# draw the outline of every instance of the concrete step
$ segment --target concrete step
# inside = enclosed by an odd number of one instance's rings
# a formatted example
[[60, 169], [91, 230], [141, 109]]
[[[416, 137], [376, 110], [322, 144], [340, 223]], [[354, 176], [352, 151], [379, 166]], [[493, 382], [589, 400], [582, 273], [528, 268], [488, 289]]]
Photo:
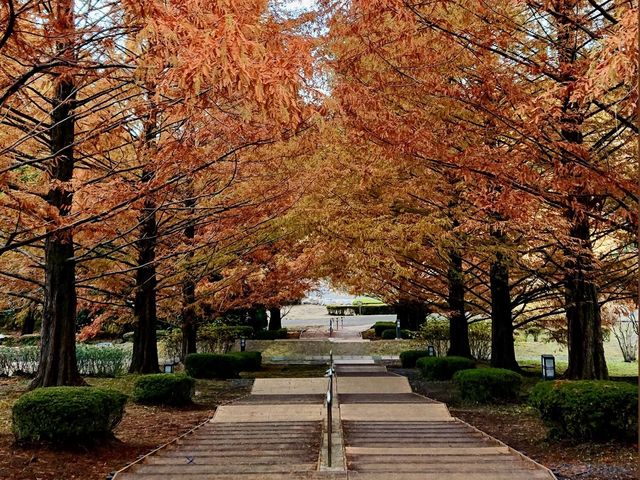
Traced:
[[230, 464], [217, 466], [213, 470], [210, 465], [193, 463], [180, 463], [182, 464], [164, 465], [149, 465], [143, 464], [134, 468], [134, 473], [145, 474], [152, 474], [160, 476], [177, 473], [194, 474], [204, 474], [213, 473], [212, 470], [217, 474], [266, 473], [281, 473], [285, 474], [290, 473], [312, 471], [317, 469], [317, 463], [281, 464]]
[[401, 472], [349, 472], [348, 477], [349, 480], [553, 480], [553, 477], [545, 472], [532, 470], [525, 472], [481, 472], [477, 473], [469, 472], [460, 473], [452, 472], [433, 472], [429, 473]]
[[253, 456], [247, 455], [221, 456], [212, 456], [203, 454], [171, 456], [152, 456], [145, 460], [145, 465], [164, 465], [187, 464], [193, 463], [201, 465], [219, 466], [220, 465], [238, 465], [247, 464], [251, 465], [266, 464], [294, 464], [313, 463], [317, 462], [318, 455], [303, 454], [299, 455], [293, 455], [288, 451], [286, 456]]
[[160, 477], [156, 474], [147, 474], [125, 473], [117, 475], [116, 480], [348, 480], [347, 473], [325, 472], [268, 473], [210, 473], [171, 473], [163, 475]]
[[430, 399], [413, 393], [400, 393], [378, 394], [370, 393], [356, 394], [343, 393], [339, 395], [339, 401], [341, 404], [356, 403], [433, 403], [440, 403]]
[[[208, 447], [200, 447], [195, 445], [189, 448], [177, 448], [169, 447], [156, 453], [156, 454], [148, 458], [178, 457], [182, 458], [187, 456], [192, 457], [198, 456], [199, 457], [218, 458], [230, 462], [232, 458], [240, 456], [252, 459], [259, 458], [282, 458], [283, 450], [270, 450], [238, 451], [234, 450], [228, 451], [214, 451]], [[287, 456], [298, 457], [312, 456], [317, 458], [317, 452], [310, 451], [309, 449], [291, 449], [287, 451]]]
[[434, 473], [442, 472], [445, 473], [462, 473], [466, 472], [473, 473], [499, 473], [507, 471], [514, 472], [527, 472], [536, 471], [532, 468], [528, 468], [520, 462], [505, 463], [505, 462], [474, 462], [473, 463], [463, 462], [459, 462], [421, 463], [406, 463], [402, 464], [398, 463], [363, 463], [349, 464], [349, 468], [360, 472], [374, 471], [397, 472], [407, 472]]

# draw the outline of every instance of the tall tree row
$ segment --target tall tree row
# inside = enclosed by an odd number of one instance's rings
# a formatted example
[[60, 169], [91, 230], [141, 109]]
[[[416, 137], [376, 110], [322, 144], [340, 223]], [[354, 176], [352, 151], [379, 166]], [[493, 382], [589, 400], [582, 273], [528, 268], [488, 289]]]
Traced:
[[[294, 137], [305, 116], [303, 73], [310, 68], [309, 41], [298, 30], [301, 22], [270, 9], [268, 2], [201, 3], [115, 2], [103, 5], [62, 1], [58, 2], [5, 2], [2, 14], [9, 20], [2, 42], [0, 163], [2, 170], [0, 253], [3, 257], [2, 284], [8, 295], [44, 301], [41, 361], [33, 387], [82, 383], [75, 365], [76, 315], [79, 303], [104, 308], [132, 308], [135, 331], [132, 371], [147, 372], [158, 370], [155, 333], [160, 288], [171, 290], [177, 285], [162, 276], [174, 261], [208, 249], [223, 251], [266, 222], [286, 201], [272, 203], [270, 210], [252, 174], [262, 167], [262, 147]], [[228, 195], [238, 179], [253, 184]], [[245, 245], [235, 253], [243, 254], [257, 247]], [[190, 224], [192, 241], [183, 241]], [[187, 203], [187, 215], [175, 207]], [[235, 209], [236, 215], [223, 215]]]
[[[364, 156], [382, 156], [380, 163], [391, 169], [377, 187], [377, 197], [411, 198], [413, 222], [425, 215], [424, 204], [438, 203], [435, 225], [446, 225], [442, 238], [455, 238], [448, 248], [418, 240], [448, 262], [438, 273], [439, 283], [433, 282], [435, 262], [423, 254], [412, 259], [411, 283], [421, 285], [416, 293], [431, 302], [428, 292], [438, 283], [451, 321], [452, 342], [463, 342], [453, 350], [464, 355], [464, 330], [457, 327], [460, 318], [472, 318], [482, 291], [493, 322], [494, 365], [514, 368], [513, 328], [532, 320], [564, 314], [570, 361], [568, 378], [606, 378], [600, 307], [605, 302], [631, 296], [632, 260], [635, 249], [633, 232], [637, 223], [631, 140], [637, 132], [633, 123], [633, 54], [629, 18], [635, 13], [631, 3], [578, 1], [529, 3], [499, 0], [487, 2], [358, 2], [326, 4], [332, 10], [326, 58], [332, 71], [332, 95], [348, 139], [363, 144]], [[379, 263], [367, 275], [398, 286], [401, 269], [398, 264], [388, 271]], [[447, 197], [429, 185], [438, 174], [437, 186], [448, 185]], [[345, 204], [359, 198], [334, 191]], [[395, 167], [413, 182], [388, 174]], [[358, 167], [364, 171], [373, 159], [361, 158]], [[400, 296], [391, 289], [390, 301]], [[613, 48], [621, 56], [613, 60]]]

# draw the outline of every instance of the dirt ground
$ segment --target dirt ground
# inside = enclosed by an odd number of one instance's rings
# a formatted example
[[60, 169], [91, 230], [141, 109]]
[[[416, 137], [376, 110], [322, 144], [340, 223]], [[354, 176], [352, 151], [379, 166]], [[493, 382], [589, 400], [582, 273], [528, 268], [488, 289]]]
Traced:
[[453, 415], [500, 440], [552, 470], [559, 480], [640, 480], [640, 472], [637, 445], [614, 442], [603, 444], [589, 444], [573, 445], [568, 442], [548, 441], [546, 437], [546, 429], [535, 410], [525, 404], [520, 404], [481, 406], [466, 406], [460, 403], [450, 382], [427, 382], [416, 376], [415, 371], [398, 369], [397, 373], [408, 375], [414, 391], [449, 404]]

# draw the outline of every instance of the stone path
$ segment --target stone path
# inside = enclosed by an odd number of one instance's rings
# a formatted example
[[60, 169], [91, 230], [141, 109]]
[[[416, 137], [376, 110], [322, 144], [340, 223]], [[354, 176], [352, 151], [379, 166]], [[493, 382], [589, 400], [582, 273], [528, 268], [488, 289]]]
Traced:
[[371, 359], [353, 359], [336, 362], [337, 377], [334, 383], [333, 429], [330, 467], [327, 445], [327, 408], [325, 402], [328, 385], [327, 378], [289, 379], [256, 379], [250, 395], [229, 405], [219, 407], [211, 420], [115, 474], [114, 480], [294, 480], [551, 480], [556, 479], [550, 471], [469, 425], [451, 416], [446, 405], [413, 393], [406, 378], [390, 373]]

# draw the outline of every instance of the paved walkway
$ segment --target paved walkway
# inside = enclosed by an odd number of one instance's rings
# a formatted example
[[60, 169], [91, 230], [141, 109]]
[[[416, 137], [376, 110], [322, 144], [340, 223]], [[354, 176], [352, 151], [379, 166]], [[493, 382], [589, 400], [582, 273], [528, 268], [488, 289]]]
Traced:
[[465, 423], [452, 417], [444, 404], [413, 393], [406, 378], [390, 373], [371, 359], [351, 359], [336, 363], [337, 378], [334, 384], [333, 431], [330, 463], [327, 445], [327, 408], [325, 402], [328, 385], [327, 378], [287, 379], [256, 379], [251, 395], [226, 406], [219, 407], [211, 420], [168, 445], [159, 449], [116, 474], [113, 480], [295, 480], [551, 480], [555, 478], [550, 471]]

